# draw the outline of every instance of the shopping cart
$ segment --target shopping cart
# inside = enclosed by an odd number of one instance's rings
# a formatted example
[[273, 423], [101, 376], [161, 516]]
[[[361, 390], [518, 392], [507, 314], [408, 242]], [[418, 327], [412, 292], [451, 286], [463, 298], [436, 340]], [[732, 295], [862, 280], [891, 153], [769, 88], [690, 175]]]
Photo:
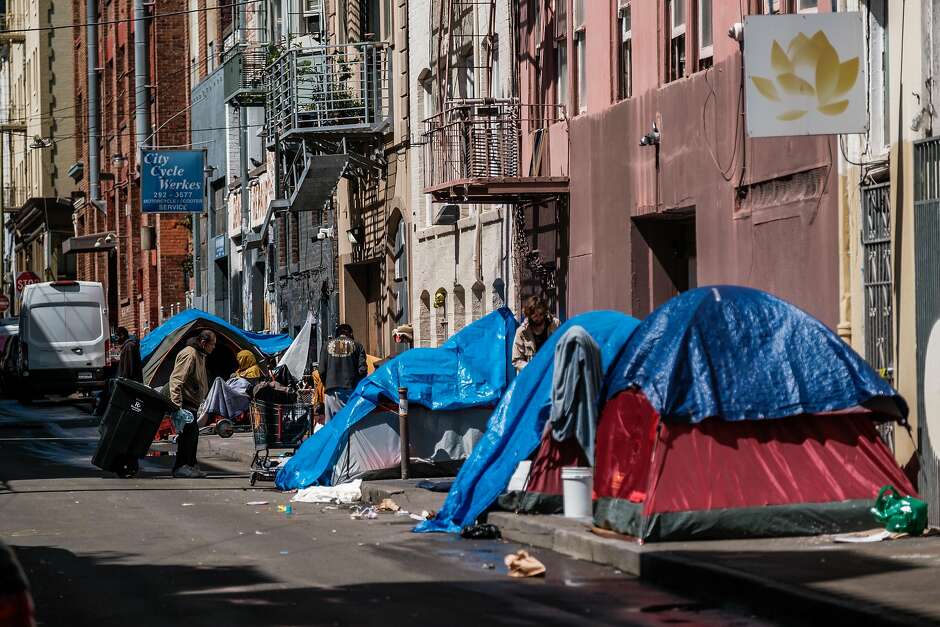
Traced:
[[[311, 431], [311, 420], [312, 406], [307, 403], [286, 404], [266, 402], [256, 400], [251, 402], [250, 409], [251, 425], [255, 447], [255, 453], [250, 466], [250, 485], [254, 486], [258, 479], [273, 481], [278, 468], [286, 459], [292, 455]], [[275, 449], [287, 449], [274, 458], [270, 452]]]

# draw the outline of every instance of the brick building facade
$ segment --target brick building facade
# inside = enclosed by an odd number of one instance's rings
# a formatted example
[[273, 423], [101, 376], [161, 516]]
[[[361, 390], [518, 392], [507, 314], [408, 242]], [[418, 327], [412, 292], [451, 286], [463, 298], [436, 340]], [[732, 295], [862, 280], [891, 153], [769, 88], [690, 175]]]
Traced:
[[[73, 168], [81, 190], [75, 201], [75, 234], [93, 240], [102, 239], [109, 245], [79, 253], [77, 263], [78, 278], [104, 282], [114, 308], [111, 320], [141, 335], [156, 326], [174, 309], [184, 305], [191, 274], [190, 221], [187, 216], [141, 215], [134, 113], [135, 102], [133, 1], [116, 0], [98, 5], [98, 39], [100, 204], [89, 203], [89, 150], [86, 57], [86, 29], [74, 29], [76, 151], [82, 167]], [[188, 29], [185, 0], [165, 0], [147, 11], [151, 18], [142, 23], [149, 29], [150, 73], [148, 79], [152, 136], [149, 144], [156, 147], [189, 147], [189, 66], [169, 51], [187, 50]], [[76, 23], [86, 23], [86, 2], [75, 0], [72, 13]], [[116, 255], [116, 264], [107, 264], [110, 254]], [[113, 241], [113, 252], [107, 251]]]

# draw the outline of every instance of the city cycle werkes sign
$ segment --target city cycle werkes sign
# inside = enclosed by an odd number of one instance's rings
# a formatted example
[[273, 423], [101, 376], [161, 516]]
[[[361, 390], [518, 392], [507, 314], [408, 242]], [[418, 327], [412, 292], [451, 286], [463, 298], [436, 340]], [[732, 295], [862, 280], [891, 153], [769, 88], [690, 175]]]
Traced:
[[143, 213], [200, 213], [204, 212], [205, 198], [204, 186], [205, 150], [142, 150], [141, 155], [141, 205]]

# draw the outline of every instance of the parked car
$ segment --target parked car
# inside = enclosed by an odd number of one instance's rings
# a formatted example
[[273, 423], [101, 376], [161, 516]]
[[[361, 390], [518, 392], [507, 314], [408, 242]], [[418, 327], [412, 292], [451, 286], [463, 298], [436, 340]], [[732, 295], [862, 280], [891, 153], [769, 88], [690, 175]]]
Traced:
[[106, 381], [105, 368], [109, 352], [110, 336], [104, 290], [101, 283], [80, 281], [57, 281], [28, 285], [23, 289], [19, 323], [19, 359], [18, 368], [20, 397], [26, 401], [39, 394], [69, 394], [79, 390], [103, 389]]
[[36, 627], [35, 611], [28, 581], [11, 547], [0, 539], [0, 625], [7, 627]]

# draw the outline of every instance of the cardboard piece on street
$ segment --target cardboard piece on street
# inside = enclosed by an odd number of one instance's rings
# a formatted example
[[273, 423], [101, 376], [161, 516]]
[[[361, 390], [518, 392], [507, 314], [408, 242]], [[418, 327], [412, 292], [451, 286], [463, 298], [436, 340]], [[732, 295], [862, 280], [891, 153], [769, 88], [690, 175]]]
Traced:
[[832, 541], [838, 543], [868, 543], [879, 542], [887, 539], [891, 539], [895, 534], [883, 529], [870, 530], [859, 532], [842, 534], [833, 536]]
[[515, 553], [504, 556], [504, 562], [509, 570], [509, 577], [530, 577], [543, 576], [546, 571], [546, 567], [540, 561], [533, 557], [526, 550], [520, 550]]
[[380, 511], [397, 512], [401, 509], [399, 505], [393, 500], [389, 498], [384, 498], [378, 505], [377, 509]]

